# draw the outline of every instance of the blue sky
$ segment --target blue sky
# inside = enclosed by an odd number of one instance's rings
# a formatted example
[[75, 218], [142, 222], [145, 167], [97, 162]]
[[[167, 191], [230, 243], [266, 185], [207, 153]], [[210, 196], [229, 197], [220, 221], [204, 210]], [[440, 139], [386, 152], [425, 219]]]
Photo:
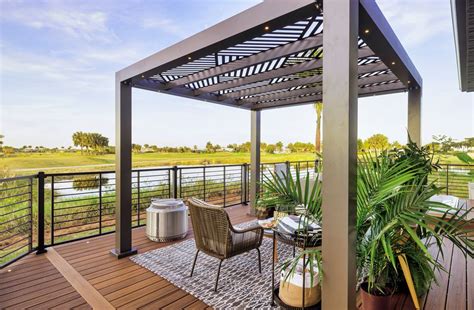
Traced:
[[[25, 145], [70, 146], [72, 133], [79, 130], [99, 132], [114, 140], [114, 72], [132, 63], [260, 2], [252, 0], [220, 1], [216, 0], [190, 1], [145, 1], [139, 0], [117, 1], [88, 0], [82, 1], [42, 1], [0, 0], [1, 62], [1, 75], [0, 132], [6, 136], [4, 144], [18, 146]], [[474, 109], [473, 95], [459, 92], [449, 1], [443, 0], [377, 0], [379, 5], [424, 79], [424, 91], [422, 116], [423, 142], [430, 142], [432, 135], [445, 134], [457, 139], [474, 135]], [[249, 140], [250, 115], [247, 111], [137, 90], [133, 91], [133, 142], [142, 144], [203, 146], [208, 140], [224, 145]], [[383, 133], [393, 140], [406, 141], [406, 93], [368, 98], [359, 100], [359, 138], [366, 138], [375, 133]], [[314, 141], [315, 117], [312, 105], [262, 112], [262, 139], [267, 142]]]

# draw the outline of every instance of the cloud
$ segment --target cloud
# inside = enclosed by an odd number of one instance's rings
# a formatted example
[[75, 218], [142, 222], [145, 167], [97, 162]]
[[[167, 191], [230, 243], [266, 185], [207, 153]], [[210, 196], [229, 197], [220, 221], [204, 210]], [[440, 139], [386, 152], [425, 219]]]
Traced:
[[185, 36], [189, 33], [183, 29], [183, 28], [179, 26], [181, 24], [169, 18], [152, 17], [154, 18], [144, 18], [142, 24], [143, 28], [146, 29], [155, 29], [174, 35], [181, 37]]
[[113, 88], [113, 73], [99, 72], [92, 64], [86, 65], [83, 61], [76, 59], [53, 57], [46, 55], [42, 55], [10, 49], [3, 49], [2, 54], [2, 60], [0, 65], [0, 69], [5, 79], [9, 79], [8, 74], [12, 80], [18, 81], [35, 79], [44, 82], [48, 81], [62, 86], [93, 89], [100, 90], [104, 90], [104, 85], [109, 85]]
[[398, 36], [404, 45], [411, 47], [419, 46], [436, 37], [442, 35], [452, 32], [452, 28], [449, 1], [439, 0], [428, 1], [426, 0], [379, 0], [378, 3], [382, 11]]
[[82, 39], [88, 41], [95, 41], [107, 43], [117, 41], [118, 38], [112, 30], [107, 26], [108, 16], [106, 13], [97, 10], [93, 11], [82, 11], [78, 8], [64, 8], [57, 5], [52, 6], [50, 5], [31, 6], [17, 5], [13, 2], [7, 2], [2, 4], [2, 20], [37, 29], [48, 29], [62, 33], [74, 39]]

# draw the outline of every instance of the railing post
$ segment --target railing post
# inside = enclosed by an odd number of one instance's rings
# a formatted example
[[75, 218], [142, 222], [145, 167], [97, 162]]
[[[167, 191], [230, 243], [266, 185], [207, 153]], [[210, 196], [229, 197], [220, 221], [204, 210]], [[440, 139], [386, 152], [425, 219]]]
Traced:
[[34, 228], [33, 221], [34, 223], [33, 212], [33, 177], [31, 177], [28, 179], [29, 183], [29, 189], [28, 187], [29, 193], [29, 203], [30, 221], [30, 230], [29, 243], [29, 247], [28, 251], [31, 252], [32, 252], [33, 248], [33, 242]]
[[285, 162], [286, 166], [286, 171], [288, 177], [291, 173], [291, 163], [288, 161]]
[[223, 188], [224, 190], [223, 203], [224, 208], [226, 205], [226, 194], [227, 196], [226, 189], [226, 166], [223, 166]]
[[54, 222], [55, 218], [54, 211], [54, 204], [55, 200], [54, 191], [55, 186], [54, 185], [54, 176], [55, 175], [51, 176], [51, 232], [50, 236], [51, 240], [51, 245], [54, 245]]
[[102, 233], [102, 173], [99, 173], [99, 235], [103, 234]]
[[203, 170], [203, 201], [206, 201], [206, 168], [204, 165]]
[[36, 254], [41, 254], [46, 252], [44, 241], [44, 231], [45, 233], [44, 224], [44, 181], [45, 177], [44, 172], [39, 172], [38, 175], [38, 246]]
[[137, 227], [141, 226], [140, 225], [140, 172], [138, 169], [137, 174]]
[[447, 164], [446, 167], [446, 195], [449, 195], [449, 164]]
[[247, 191], [248, 173], [248, 164], [246, 163], [244, 163], [241, 168], [241, 204], [247, 205]]
[[178, 168], [177, 166], [173, 166], [172, 171], [172, 175], [173, 193], [173, 198], [178, 198]]

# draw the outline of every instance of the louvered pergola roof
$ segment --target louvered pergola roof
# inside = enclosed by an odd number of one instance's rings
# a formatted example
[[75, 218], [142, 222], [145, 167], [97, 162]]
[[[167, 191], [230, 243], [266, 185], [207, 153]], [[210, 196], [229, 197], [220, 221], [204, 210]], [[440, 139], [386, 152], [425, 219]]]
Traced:
[[[322, 93], [324, 6], [322, 1], [308, 0], [267, 0], [140, 61], [118, 72], [116, 77], [119, 82], [131, 83], [133, 87], [246, 109], [256, 110], [312, 103], [322, 100]], [[375, 2], [371, 0], [361, 0], [359, 10], [358, 75], [359, 97], [407, 91], [408, 87], [421, 87], [421, 78], [402, 46]]]

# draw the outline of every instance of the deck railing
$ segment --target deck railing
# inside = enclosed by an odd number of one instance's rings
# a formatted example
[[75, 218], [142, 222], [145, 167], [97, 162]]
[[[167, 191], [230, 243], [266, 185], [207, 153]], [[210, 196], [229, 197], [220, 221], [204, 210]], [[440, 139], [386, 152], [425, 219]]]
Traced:
[[[37, 174], [0, 180], [0, 268], [33, 251], [43, 251], [44, 247], [115, 232], [115, 171], [90, 172]], [[224, 207], [248, 203], [250, 171], [248, 164], [232, 165], [191, 166], [143, 169], [132, 170], [132, 227], [144, 226], [146, 222], [146, 209], [150, 204], [152, 198], [183, 198], [196, 197]], [[474, 182], [474, 166], [454, 165], [445, 165], [429, 178], [439, 186], [445, 188], [445, 193], [464, 198], [468, 197], [468, 182]], [[298, 168], [302, 175], [317, 173], [317, 161], [299, 161], [293, 162], [265, 163], [261, 165], [261, 180], [272, 171], [280, 169], [295, 174]]]

